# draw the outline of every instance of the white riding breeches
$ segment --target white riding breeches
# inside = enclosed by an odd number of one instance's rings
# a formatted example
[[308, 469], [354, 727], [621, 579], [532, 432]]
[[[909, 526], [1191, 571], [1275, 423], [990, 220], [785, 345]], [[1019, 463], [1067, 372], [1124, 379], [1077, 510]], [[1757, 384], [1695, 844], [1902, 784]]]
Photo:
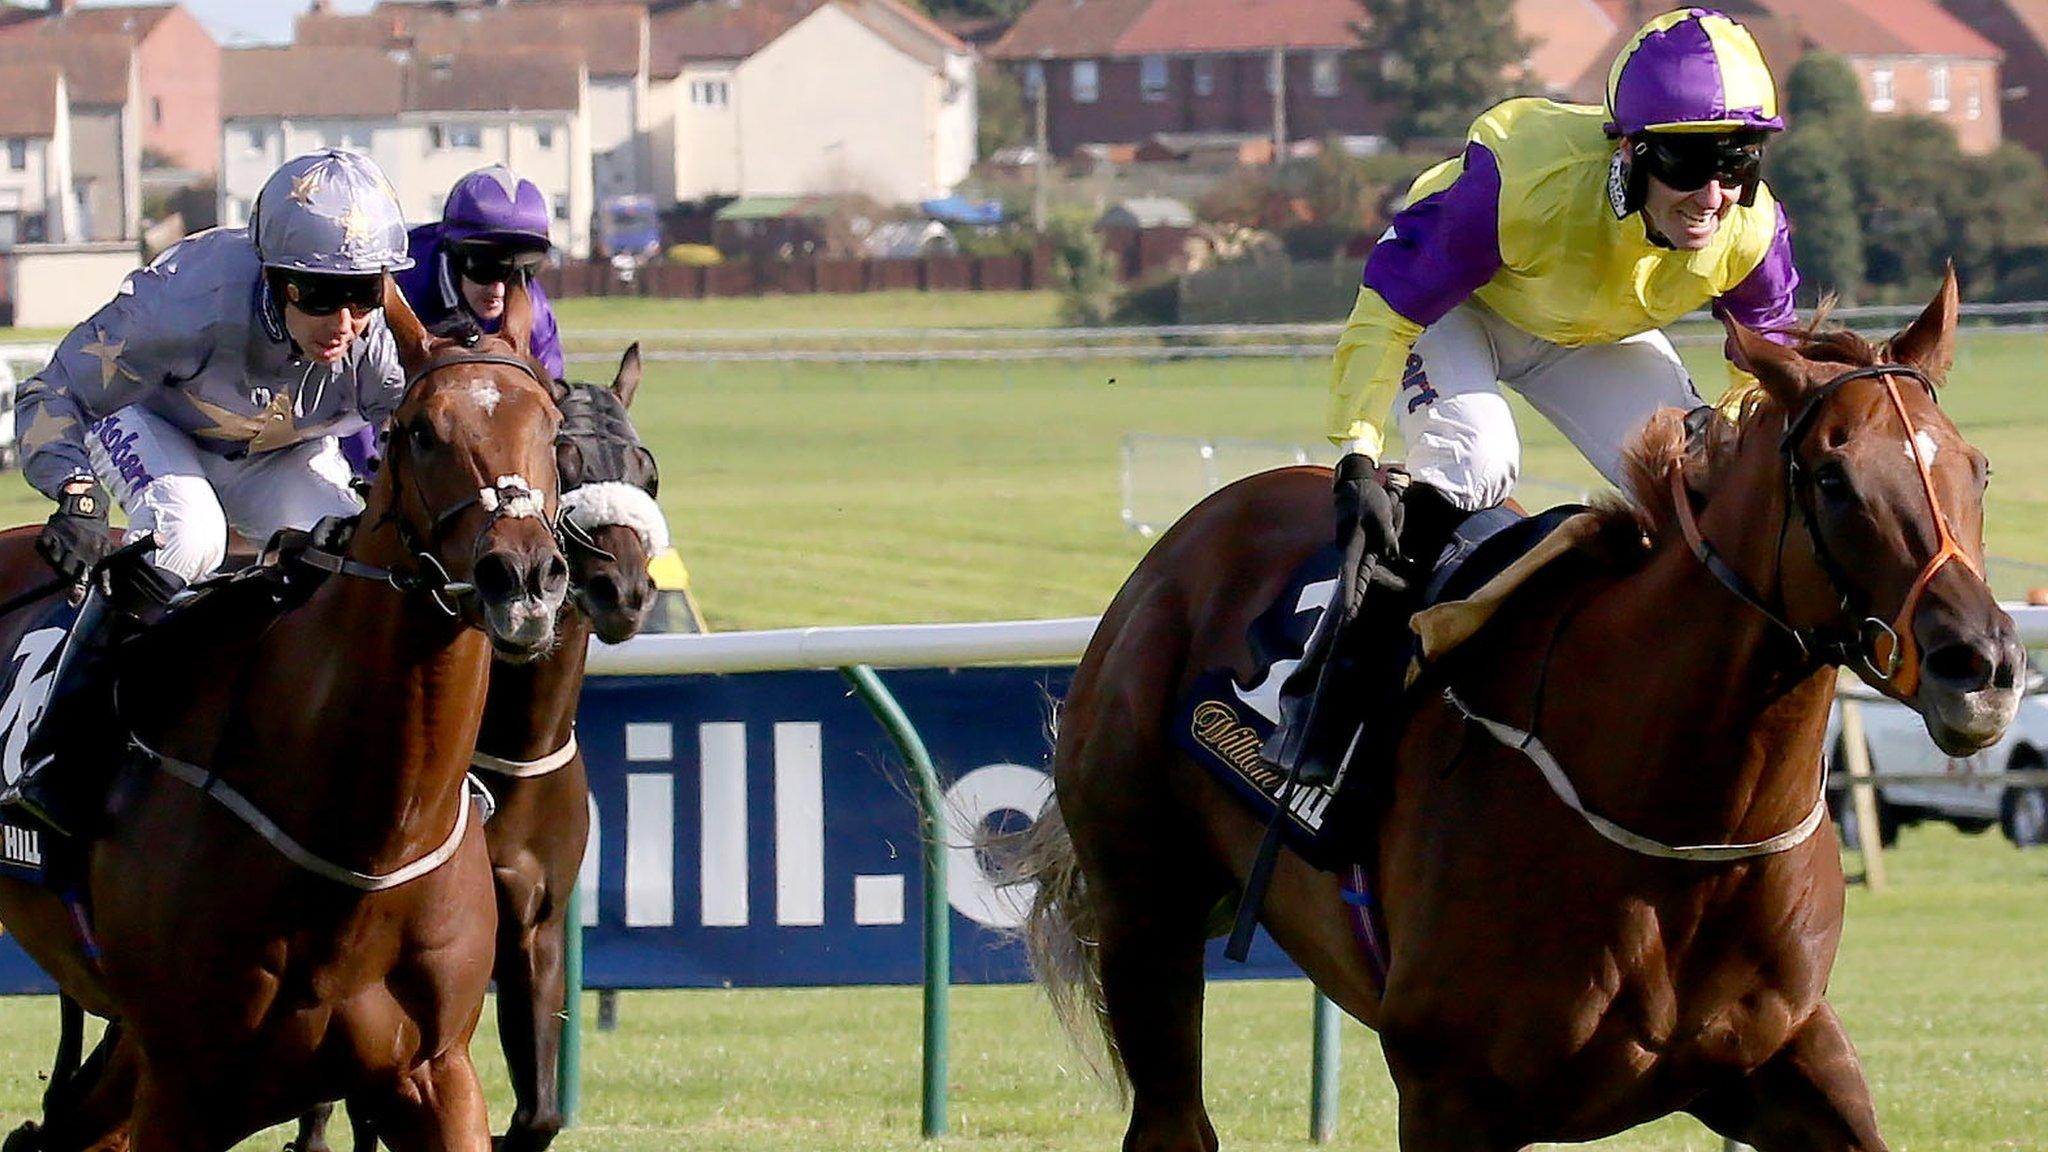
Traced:
[[1409, 474], [1435, 487], [1466, 512], [1501, 504], [1513, 490], [1520, 468], [1520, 442], [1513, 416], [1500, 389], [1502, 384], [1514, 389], [1555, 426], [1612, 483], [1622, 486], [1621, 455], [1629, 440], [1657, 410], [1667, 407], [1694, 408], [1702, 403], [1688, 373], [1666, 336], [1655, 329], [1612, 344], [1565, 347], [1528, 335], [1476, 301], [1467, 300], [1430, 327], [1417, 339], [1393, 407], [1394, 422], [1405, 438]]
[[189, 581], [213, 571], [224, 559], [230, 526], [259, 546], [281, 528], [308, 528], [324, 516], [358, 514], [363, 504], [349, 486], [351, 471], [334, 437], [320, 437], [273, 451], [232, 459], [201, 449], [188, 434], [148, 410], [132, 405], [91, 424], [86, 437], [95, 473], [128, 513], [127, 541], [151, 531], [158, 537], [154, 564]]

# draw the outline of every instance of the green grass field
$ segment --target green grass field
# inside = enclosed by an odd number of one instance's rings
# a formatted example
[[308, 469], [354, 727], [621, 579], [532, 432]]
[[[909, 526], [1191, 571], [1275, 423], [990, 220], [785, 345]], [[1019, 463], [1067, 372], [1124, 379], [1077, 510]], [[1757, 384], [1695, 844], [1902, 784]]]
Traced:
[[[1995, 838], [1933, 827], [1908, 829], [1887, 862], [1892, 887], [1882, 895], [1851, 890], [1847, 933], [1831, 994], [1859, 1048], [1892, 1147], [1913, 1152], [2036, 1151], [2048, 1146], [2048, 969], [2048, 915], [2042, 915], [2048, 855], [2019, 853]], [[588, 1033], [583, 1124], [557, 1144], [568, 1151], [825, 1152], [919, 1148], [920, 997], [914, 988], [790, 990], [697, 991], [625, 994], [617, 1031]], [[1116, 1147], [1126, 1115], [1112, 1094], [1088, 1076], [1033, 988], [972, 986], [954, 993], [949, 1147], [984, 1152], [1063, 1152]], [[1310, 994], [1301, 981], [1212, 984], [1206, 1023], [1208, 1102], [1227, 1148], [1249, 1152], [1306, 1148]], [[31, 1115], [54, 1042], [55, 1008], [47, 999], [0, 1000], [0, 1124]], [[1394, 1097], [1374, 1040], [1361, 1026], [1345, 1023], [1340, 1147], [1393, 1149]], [[1677, 1118], [1600, 1143], [1615, 1152], [1717, 1152], [1721, 1144], [1692, 1121]], [[474, 1049], [485, 1072], [495, 1121], [502, 1124], [511, 1101], [488, 1022]], [[248, 1141], [246, 1149], [275, 1149], [286, 1136], [280, 1131]]]
[[[1119, 523], [1118, 442], [1127, 433], [1222, 435], [1307, 443], [1315, 437], [1326, 384], [1320, 359], [1208, 361], [1024, 361], [942, 366], [650, 365], [635, 414], [663, 469], [662, 498], [706, 612], [718, 629], [1080, 615], [1099, 612], [1147, 544]], [[1912, 828], [1889, 859], [1893, 889], [1879, 896], [1855, 890], [1833, 994], [1865, 1059], [1894, 1148], [1917, 1150], [2048, 1149], [2048, 914], [2048, 855], [2019, 853], [1994, 837]], [[566, 1149], [838, 1150], [917, 1148], [918, 1005], [912, 989], [633, 993], [618, 1032], [589, 1034], [584, 1126], [557, 1145]], [[1029, 989], [973, 988], [955, 994], [952, 1147], [1006, 1151], [1113, 1148], [1124, 1123], [1120, 1106], [1087, 1078]], [[1966, 339], [1944, 403], [1966, 434], [1997, 462], [1986, 535], [1994, 555], [2048, 564], [2048, 390], [2040, 387], [2048, 337], [1989, 334]], [[1300, 983], [1230, 983], [1210, 996], [1209, 1101], [1228, 1148], [1266, 1150], [1305, 1147], [1309, 992]], [[577, 348], [621, 347], [630, 329], [1045, 325], [1055, 322], [1050, 297], [911, 296], [693, 303], [569, 301], [562, 314]], [[0, 1119], [30, 1114], [53, 1041], [55, 1009], [47, 1000], [0, 1001]], [[1393, 1148], [1393, 1099], [1375, 1047], [1360, 1027], [1347, 1026], [1342, 1145]], [[1577, 485], [1594, 481], [1563, 440], [1520, 404], [1527, 475]], [[1706, 1152], [1720, 1146], [1691, 1123], [1671, 1122], [1599, 1145], [1611, 1149]], [[14, 480], [0, 496], [0, 522], [41, 519], [47, 503]], [[510, 1104], [491, 1038], [477, 1044], [500, 1125]], [[1711, 348], [1688, 354], [1701, 381], [1720, 381]], [[247, 1148], [276, 1148], [280, 1135], [252, 1139]], [[605, 335], [575, 339], [577, 325]]]

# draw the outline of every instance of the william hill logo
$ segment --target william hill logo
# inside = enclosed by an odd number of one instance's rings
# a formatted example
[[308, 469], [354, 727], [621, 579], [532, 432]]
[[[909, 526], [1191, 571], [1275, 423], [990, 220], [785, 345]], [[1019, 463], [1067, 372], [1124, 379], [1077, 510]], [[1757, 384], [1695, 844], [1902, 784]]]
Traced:
[[1260, 756], [1262, 739], [1256, 730], [1242, 721], [1229, 705], [1213, 700], [1200, 703], [1192, 713], [1191, 734], [1196, 742], [1213, 753], [1263, 791], [1272, 794], [1284, 781], [1263, 765]]
[[11, 863], [33, 867], [40, 867], [42, 860], [38, 833], [34, 830], [8, 825], [0, 825], [0, 857]]

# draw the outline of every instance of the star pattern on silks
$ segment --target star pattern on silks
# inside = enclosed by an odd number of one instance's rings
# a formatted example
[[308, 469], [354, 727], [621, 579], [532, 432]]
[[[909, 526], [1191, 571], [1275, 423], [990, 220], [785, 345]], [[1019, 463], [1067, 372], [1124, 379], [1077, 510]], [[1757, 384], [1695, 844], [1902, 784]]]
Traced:
[[305, 172], [293, 180], [289, 198], [296, 203], [310, 207], [321, 186], [321, 172], [316, 168]]
[[137, 382], [140, 376], [120, 363], [120, 357], [125, 349], [127, 341], [110, 341], [102, 328], [95, 327], [93, 342], [83, 345], [79, 351], [98, 360], [101, 367], [101, 388], [109, 387], [118, 375]]
[[359, 201], [352, 198], [347, 211], [339, 218], [343, 229], [343, 244], [345, 249], [355, 249], [371, 242], [375, 238], [376, 222], [373, 216]]
[[189, 394], [185, 397], [200, 413], [214, 422], [212, 426], [192, 430], [195, 437], [219, 441], [245, 442], [253, 454], [289, 446], [300, 440], [293, 416], [293, 398], [289, 392], [281, 391], [272, 397], [270, 403], [253, 415], [244, 415]]
[[28, 429], [19, 438], [19, 450], [24, 457], [34, 455], [47, 445], [63, 437], [77, 423], [73, 417], [53, 413], [46, 408], [39, 411]]

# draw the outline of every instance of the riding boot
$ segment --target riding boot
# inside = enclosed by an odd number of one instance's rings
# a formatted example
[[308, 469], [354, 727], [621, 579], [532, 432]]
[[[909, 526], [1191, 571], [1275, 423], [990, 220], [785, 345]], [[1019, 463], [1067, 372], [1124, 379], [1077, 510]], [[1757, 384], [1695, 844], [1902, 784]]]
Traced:
[[[1349, 457], [1340, 465], [1337, 495], [1336, 543], [1340, 554], [1338, 579], [1329, 604], [1306, 645], [1301, 661], [1283, 682], [1278, 700], [1279, 716], [1275, 729], [1261, 747], [1261, 759], [1283, 778], [1314, 786], [1327, 785], [1337, 777], [1347, 749], [1349, 730], [1335, 721], [1345, 709], [1338, 703], [1349, 695], [1344, 686], [1355, 680], [1356, 657], [1353, 633], [1370, 591], [1375, 602], [1401, 593], [1402, 581], [1373, 547], [1370, 526], [1347, 497], [1344, 482], [1346, 466], [1367, 464], [1362, 457]], [[1351, 478], [1378, 484], [1377, 479], [1360, 474]]]
[[106, 788], [125, 745], [125, 734], [114, 717], [112, 668], [109, 654], [120, 630], [120, 617], [96, 582], [88, 590], [55, 669], [46, 705], [35, 723], [22, 754], [23, 774], [0, 795], [0, 812], [26, 819], [59, 836], [90, 837], [105, 800]]
[[1472, 513], [1465, 512], [1437, 489], [1428, 484], [1418, 481], [1410, 484], [1402, 496], [1401, 552], [1416, 565], [1415, 578], [1419, 587], [1427, 584], [1432, 573], [1454, 542], [1456, 531]]

